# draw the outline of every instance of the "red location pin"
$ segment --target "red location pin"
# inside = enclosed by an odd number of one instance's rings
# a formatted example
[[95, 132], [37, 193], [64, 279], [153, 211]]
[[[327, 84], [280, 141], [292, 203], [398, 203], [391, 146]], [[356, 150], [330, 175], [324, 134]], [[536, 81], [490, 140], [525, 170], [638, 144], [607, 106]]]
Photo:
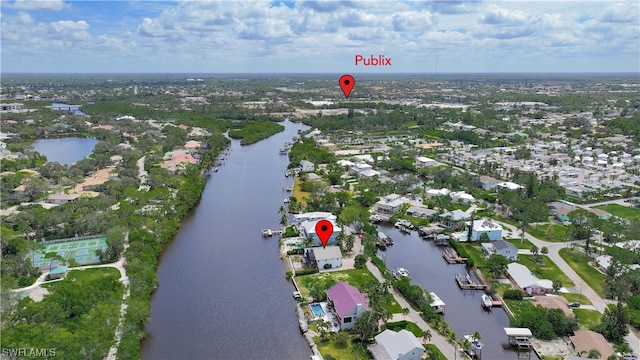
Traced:
[[333, 232], [333, 225], [330, 221], [326, 220], [321, 220], [316, 223], [315, 230], [317, 235], [321, 241], [322, 244], [325, 249], [327, 244], [327, 243]]
[[353, 77], [354, 76], [348, 75], [342, 75], [339, 80], [339, 84], [346, 98], [348, 99], [350, 93], [354, 87], [355, 85], [355, 81]]

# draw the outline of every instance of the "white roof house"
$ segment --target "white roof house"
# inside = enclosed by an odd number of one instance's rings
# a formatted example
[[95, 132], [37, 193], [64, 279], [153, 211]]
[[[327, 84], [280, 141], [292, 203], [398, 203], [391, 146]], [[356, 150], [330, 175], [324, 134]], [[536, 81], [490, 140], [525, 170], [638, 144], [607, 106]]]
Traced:
[[514, 281], [517, 286], [529, 295], [534, 294], [541, 294], [549, 292], [553, 289], [553, 284], [551, 280], [544, 279], [540, 279], [533, 274], [531, 272], [526, 266], [516, 263], [509, 263], [507, 266], [507, 270], [510, 278]]
[[423, 346], [412, 333], [404, 329], [397, 332], [387, 329], [375, 337], [376, 342], [377, 343], [368, 347], [371, 352], [374, 360], [417, 360], [421, 359], [425, 351]]
[[425, 167], [432, 166], [436, 165], [438, 163], [436, 160], [422, 156], [418, 156], [420, 157], [416, 157], [415, 161], [416, 165]]
[[337, 216], [329, 212], [308, 212], [306, 213], [294, 214], [293, 216], [295, 224], [300, 224], [305, 221], [312, 221], [327, 220], [331, 221], [335, 223], [337, 218]]
[[496, 186], [500, 188], [504, 188], [510, 190], [514, 190], [523, 189], [524, 187], [515, 183], [511, 182], [500, 182], [502, 183], [498, 183]]
[[459, 202], [463, 202], [467, 203], [475, 201], [474, 197], [470, 194], [469, 194], [464, 191], [458, 191], [460, 192], [455, 192], [450, 194], [452, 199], [455, 201]]
[[342, 159], [342, 160], [337, 161], [337, 164], [344, 167], [350, 167], [355, 165], [355, 163], [347, 160]]

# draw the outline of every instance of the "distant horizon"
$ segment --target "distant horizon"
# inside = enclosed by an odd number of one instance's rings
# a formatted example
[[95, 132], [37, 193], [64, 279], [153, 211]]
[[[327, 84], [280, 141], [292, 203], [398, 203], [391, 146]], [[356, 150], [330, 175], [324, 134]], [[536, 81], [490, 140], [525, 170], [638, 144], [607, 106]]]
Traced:
[[[346, 73], [343, 72], [4, 72], [0, 69], [0, 75], [290, 75], [294, 76], [303, 75], [323, 75], [338, 76]], [[376, 76], [388, 76], [392, 77], [398, 75], [518, 75], [522, 74], [541, 75], [574, 75], [588, 74], [586, 75], [601, 74], [605, 75], [612, 74], [621, 74], [638, 75], [640, 81], [640, 69], [638, 72], [628, 71], [611, 72], [599, 71], [565, 72], [560, 71], [556, 72], [549, 71], [545, 72], [442, 72], [386, 72], [382, 73], [368, 72], [349, 72], [347, 73], [353, 75]]]
[[194, 73], [221, 74], [278, 74], [282, 73], [323, 74], [463, 74], [530, 73], [534, 74], [609, 73], [612, 68], [628, 74], [640, 71], [640, 2], [634, 0], [540, 1], [391, 1], [261, 0], [227, 1], [188, 0], [178, 1], [78, 1], [56, 0], [39, 1], [3, 0], [0, 4], [1, 25], [0, 38], [0, 59], [3, 71], [10, 73], [74, 74], [79, 73], [139, 74]]

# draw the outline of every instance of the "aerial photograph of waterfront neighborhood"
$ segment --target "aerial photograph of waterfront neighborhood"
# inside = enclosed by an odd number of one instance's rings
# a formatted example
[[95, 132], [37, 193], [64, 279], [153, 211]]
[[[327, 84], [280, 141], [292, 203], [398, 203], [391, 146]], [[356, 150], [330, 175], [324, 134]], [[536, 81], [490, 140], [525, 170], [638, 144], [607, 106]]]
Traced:
[[636, 1], [228, 1], [123, 1], [1, 0], [0, 5], [0, 359], [265, 359], [269, 360], [578, 359], [637, 360], [640, 356], [640, 3]]

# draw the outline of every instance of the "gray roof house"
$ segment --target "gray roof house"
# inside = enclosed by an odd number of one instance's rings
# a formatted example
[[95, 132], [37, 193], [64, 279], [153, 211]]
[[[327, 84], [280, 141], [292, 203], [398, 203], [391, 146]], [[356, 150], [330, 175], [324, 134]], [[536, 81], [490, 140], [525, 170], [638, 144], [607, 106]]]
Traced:
[[483, 251], [487, 257], [491, 256], [493, 254], [497, 254], [505, 256], [508, 259], [512, 261], [517, 261], [518, 250], [512, 243], [502, 240], [497, 240], [490, 243], [481, 243]]
[[423, 346], [412, 333], [404, 329], [397, 332], [387, 329], [375, 336], [376, 344], [369, 346], [369, 348], [374, 360], [421, 360], [425, 350]]
[[313, 163], [306, 160], [301, 160], [300, 163], [301, 171], [304, 172], [309, 172], [314, 171], [314, 165]]

